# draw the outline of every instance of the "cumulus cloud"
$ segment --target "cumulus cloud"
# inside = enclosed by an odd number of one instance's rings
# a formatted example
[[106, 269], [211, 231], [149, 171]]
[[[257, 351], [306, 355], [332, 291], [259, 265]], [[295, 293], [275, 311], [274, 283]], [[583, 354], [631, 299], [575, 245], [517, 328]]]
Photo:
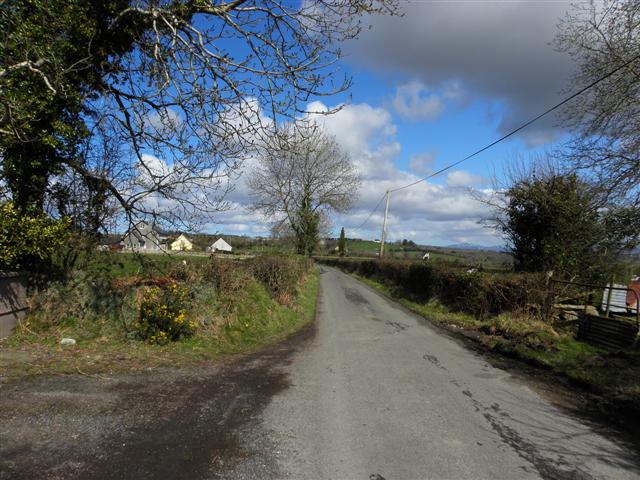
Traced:
[[452, 188], [465, 187], [469, 187], [479, 185], [486, 183], [486, 179], [479, 175], [475, 175], [463, 170], [458, 170], [450, 172], [447, 176], [447, 186]]
[[[348, 214], [336, 216], [332, 221], [337, 232], [343, 225], [349, 237], [378, 238], [382, 220], [382, 204], [363, 226], [365, 221], [386, 190], [396, 188], [418, 180], [433, 165], [437, 152], [433, 151], [412, 156], [410, 163], [411, 171], [404, 171], [395, 165], [402, 152], [401, 146], [396, 137], [396, 129], [390, 110], [365, 104], [343, 105], [334, 115], [321, 115], [331, 109], [321, 102], [315, 102], [307, 106], [307, 111], [318, 113], [308, 115], [328, 133], [334, 136], [343, 149], [348, 152], [362, 175], [362, 183], [356, 204]], [[444, 245], [455, 243], [469, 242], [482, 245], [494, 245], [500, 243], [494, 232], [486, 230], [478, 221], [489, 214], [486, 206], [477, 201], [462, 189], [428, 182], [423, 182], [413, 187], [393, 193], [390, 202], [390, 213], [388, 221], [388, 237], [391, 241], [404, 238], [411, 238], [418, 242]], [[250, 193], [242, 177], [227, 197], [231, 208], [216, 215], [215, 222], [205, 226], [208, 231], [255, 235], [268, 235], [269, 223], [258, 213], [250, 210]], [[251, 169], [256, 160], [250, 157], [245, 163], [245, 172]]]
[[428, 120], [433, 121], [437, 119], [444, 108], [444, 102], [437, 94], [430, 92], [420, 81], [412, 81], [398, 87], [393, 102], [394, 109], [401, 117], [412, 120]]
[[[383, 72], [401, 73], [426, 85], [446, 90], [449, 95], [493, 100], [504, 106], [498, 128], [503, 133], [512, 129], [558, 100], [572, 71], [572, 63], [564, 54], [556, 53], [549, 44], [554, 38], [558, 21], [569, 7], [569, 2], [535, 2], [514, 1], [510, 2], [424, 2], [402, 3], [405, 15], [401, 17], [380, 16], [372, 17], [373, 28], [363, 33], [359, 40], [348, 45], [349, 57], [352, 62]], [[522, 136], [530, 145], [538, 145], [554, 139], [559, 133], [556, 118], [548, 117], [523, 131]]]
[[260, 236], [268, 235], [269, 231], [269, 227], [267, 221], [262, 215], [247, 208], [247, 197], [238, 196], [240, 201], [231, 201], [227, 209], [218, 213], [215, 218], [215, 221], [203, 225], [203, 229], [210, 232], [221, 232], [229, 234]]
[[[377, 238], [382, 221], [382, 203], [366, 223], [362, 225], [385, 191], [394, 189], [418, 180], [433, 165], [437, 152], [433, 151], [412, 156], [410, 162], [411, 172], [401, 170], [394, 163], [401, 153], [401, 147], [396, 138], [396, 129], [389, 111], [383, 108], [375, 108], [365, 104], [346, 105], [334, 115], [318, 117], [325, 130], [333, 136], [350, 155], [361, 171], [363, 178], [358, 202], [348, 215], [335, 217], [334, 226], [345, 226], [349, 237]], [[494, 232], [484, 228], [479, 222], [490, 215], [487, 207], [475, 199], [465, 190], [423, 181], [413, 187], [392, 193], [388, 223], [388, 235], [390, 240], [409, 238], [426, 243], [445, 244], [468, 242], [485, 245], [495, 245], [500, 243]], [[456, 188], [464, 180], [468, 186], [482, 183], [480, 177], [464, 173], [468, 177], [458, 174], [453, 177]], [[309, 111], [326, 111], [327, 107], [317, 101]]]
[[[399, 142], [395, 139], [396, 129], [389, 111], [383, 108], [363, 104], [345, 105], [335, 113], [330, 115], [312, 115], [308, 116], [322, 126], [326, 132], [334, 136], [356, 164], [362, 176], [366, 178], [382, 178], [387, 177], [395, 172], [394, 160], [399, 156], [401, 149]], [[307, 107], [307, 111], [314, 112], [328, 111], [328, 107], [320, 102], [314, 102]]]
[[411, 170], [415, 173], [425, 175], [431, 173], [433, 169], [437, 155], [437, 151], [433, 150], [425, 153], [415, 154], [410, 157], [410, 161], [409, 165]]
[[183, 120], [180, 114], [176, 110], [169, 108], [156, 110], [145, 118], [144, 126], [147, 133], [153, 135], [158, 135], [169, 136], [177, 133], [183, 125]]

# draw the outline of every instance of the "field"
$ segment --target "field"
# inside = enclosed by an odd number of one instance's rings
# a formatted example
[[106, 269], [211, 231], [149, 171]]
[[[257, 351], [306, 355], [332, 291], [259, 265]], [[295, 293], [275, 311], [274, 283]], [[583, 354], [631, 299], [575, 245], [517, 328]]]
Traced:
[[[426, 251], [430, 253], [430, 263], [444, 263], [454, 266], [495, 270], [510, 270], [512, 263], [512, 257], [507, 253], [494, 251], [417, 245], [410, 242], [406, 244], [395, 242], [385, 244], [385, 257], [390, 258], [412, 260], [421, 260]], [[372, 241], [347, 239], [347, 255], [354, 257], [377, 257], [381, 243]], [[321, 254], [335, 255], [336, 240], [328, 240], [325, 245], [318, 249]]]
[[107, 265], [113, 275], [117, 277], [124, 277], [136, 275], [145, 275], [151, 273], [166, 274], [175, 266], [184, 262], [194, 266], [206, 264], [209, 259], [209, 255], [202, 252], [171, 254], [138, 254], [126, 252], [120, 252], [108, 255], [97, 261], [102, 262]]

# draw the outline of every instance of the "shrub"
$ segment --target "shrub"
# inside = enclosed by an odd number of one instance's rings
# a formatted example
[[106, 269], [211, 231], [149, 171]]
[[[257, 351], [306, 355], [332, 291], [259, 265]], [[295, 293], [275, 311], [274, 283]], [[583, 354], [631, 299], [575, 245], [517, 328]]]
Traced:
[[126, 324], [128, 319], [136, 316], [124, 311], [128, 308], [127, 302], [131, 299], [127, 296], [127, 291], [114, 286], [111, 278], [99, 272], [87, 271], [75, 271], [64, 281], [49, 282], [46, 287], [33, 292], [29, 299], [30, 310], [27, 320], [31, 326], [30, 330], [35, 333], [52, 333], [60, 327], [74, 327], [75, 331], [70, 333], [78, 338], [91, 338], [100, 334], [101, 328], [108, 323], [112, 325], [116, 321]]
[[504, 274], [468, 273], [464, 270], [437, 265], [428, 265], [408, 261], [372, 260], [364, 260], [318, 257], [321, 262], [380, 282], [391, 288], [399, 295], [415, 301], [424, 302], [434, 299], [454, 310], [471, 314], [480, 319], [541, 304], [545, 293], [543, 276], [535, 274]]
[[201, 278], [201, 273], [200, 266], [185, 260], [172, 263], [169, 269], [168, 268], [167, 276], [174, 279], [176, 281], [190, 284], [198, 282]]
[[66, 218], [59, 220], [53, 219], [44, 214], [34, 216], [22, 215], [16, 210], [11, 202], [4, 202], [0, 207], [0, 270], [18, 270], [26, 268], [32, 270], [50, 264], [52, 256], [60, 246], [64, 244], [69, 234], [70, 219]]
[[236, 295], [244, 290], [253, 279], [250, 269], [246, 262], [232, 259], [223, 259], [211, 257], [209, 261], [202, 269], [202, 278], [206, 281], [211, 282], [216, 291], [222, 295]]
[[190, 336], [194, 333], [196, 324], [186, 318], [187, 306], [187, 300], [190, 293], [188, 288], [179, 286], [174, 283], [166, 287], [150, 287], [142, 290], [142, 297], [139, 310], [139, 317], [135, 327], [138, 334], [141, 338], [152, 343], [162, 344]]
[[250, 262], [251, 269], [254, 276], [259, 282], [263, 284], [272, 297], [282, 304], [289, 303], [298, 285], [301, 280], [311, 267], [312, 263], [310, 259], [305, 257], [283, 256], [262, 256], [252, 259]]

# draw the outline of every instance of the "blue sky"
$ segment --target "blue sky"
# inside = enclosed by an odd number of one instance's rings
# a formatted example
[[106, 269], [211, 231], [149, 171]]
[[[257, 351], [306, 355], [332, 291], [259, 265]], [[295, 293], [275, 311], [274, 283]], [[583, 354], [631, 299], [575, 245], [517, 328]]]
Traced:
[[[349, 237], [380, 238], [381, 208], [363, 228], [358, 228], [384, 191], [413, 181], [460, 159], [535, 116], [567, 95], [572, 67], [571, 58], [558, 52], [550, 45], [557, 31], [557, 23], [569, 7], [567, 2], [421, 2], [403, 3], [404, 17], [370, 17], [372, 28], [364, 31], [360, 38], [344, 46], [345, 55], [339, 67], [353, 77], [353, 88], [346, 94], [311, 103], [309, 110], [345, 105], [340, 112], [320, 120], [350, 154], [364, 177], [359, 197], [351, 213], [333, 218], [333, 234], [344, 226]], [[408, 238], [420, 243], [444, 245], [466, 242], [483, 245], [501, 244], [499, 236], [479, 223], [491, 213], [468, 193], [469, 189], [490, 189], [494, 175], [500, 182], [504, 167], [517, 159], [526, 160], [560, 145], [566, 135], [558, 117], [549, 116], [518, 135], [439, 177], [392, 196], [388, 236], [390, 240]], [[247, 210], [248, 195], [241, 178], [230, 198], [233, 207], [206, 228], [211, 231], [264, 235], [269, 226], [256, 214]]]

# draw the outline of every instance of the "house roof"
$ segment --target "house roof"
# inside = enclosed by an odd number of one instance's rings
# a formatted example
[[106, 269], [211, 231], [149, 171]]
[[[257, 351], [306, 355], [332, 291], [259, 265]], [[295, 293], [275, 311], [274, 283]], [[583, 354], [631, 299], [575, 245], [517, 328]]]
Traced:
[[211, 246], [213, 248], [221, 250], [231, 250], [232, 248], [224, 239], [220, 238], [214, 242]]
[[124, 237], [133, 236], [140, 240], [147, 238], [151, 235], [159, 236], [158, 232], [154, 228], [153, 226], [143, 221], [140, 221], [128, 230]]
[[181, 240], [185, 241], [189, 243], [192, 243], [190, 239], [185, 235], [184, 234], [180, 234], [173, 243], [175, 243]]

